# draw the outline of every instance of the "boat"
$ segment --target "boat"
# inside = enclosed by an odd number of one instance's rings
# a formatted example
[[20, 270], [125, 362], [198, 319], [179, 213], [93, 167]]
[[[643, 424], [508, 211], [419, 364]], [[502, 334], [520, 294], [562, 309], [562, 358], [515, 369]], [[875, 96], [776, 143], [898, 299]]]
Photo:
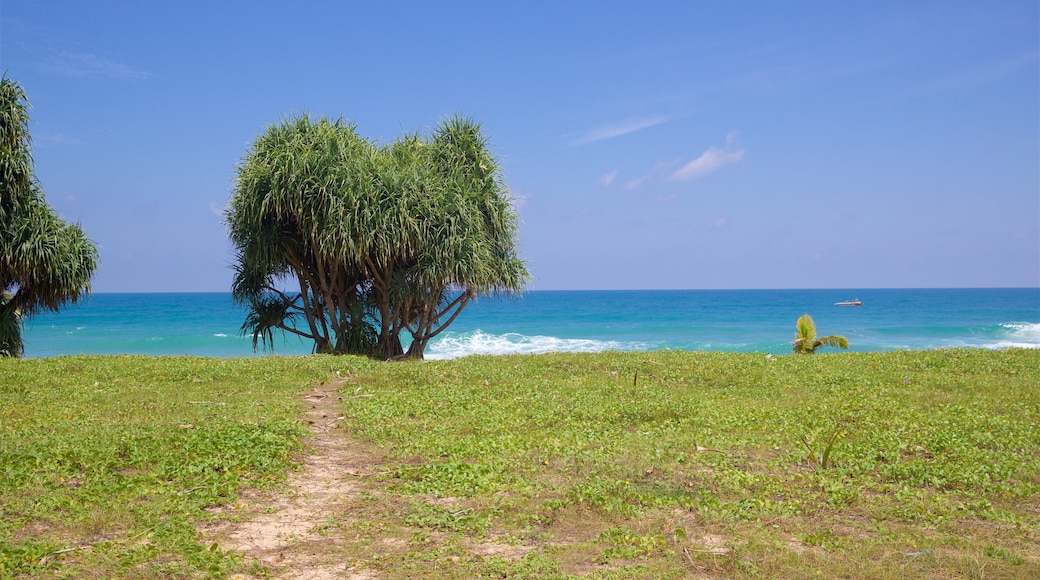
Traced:
[[840, 302], [835, 303], [835, 306], [862, 306], [862, 302], [857, 299], [852, 300], [848, 300]]

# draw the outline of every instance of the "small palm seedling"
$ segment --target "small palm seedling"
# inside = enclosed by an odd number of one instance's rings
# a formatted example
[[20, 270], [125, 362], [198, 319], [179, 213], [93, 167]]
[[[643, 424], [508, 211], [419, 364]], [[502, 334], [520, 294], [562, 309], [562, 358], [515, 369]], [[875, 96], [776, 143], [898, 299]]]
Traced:
[[819, 347], [828, 346], [844, 349], [849, 348], [849, 343], [846, 337], [842, 336], [826, 336], [818, 338], [814, 321], [807, 313], [796, 320], [796, 326], [797, 330], [795, 339], [792, 343], [794, 352], [800, 354], [813, 354]]
[[830, 464], [830, 456], [839, 438], [843, 436], [846, 432], [837, 425], [831, 433], [822, 450], [818, 452], [813, 448], [812, 442], [807, 435], [802, 435], [801, 441], [808, 451], [808, 455], [807, 459], [811, 466], [818, 469], [826, 469]]

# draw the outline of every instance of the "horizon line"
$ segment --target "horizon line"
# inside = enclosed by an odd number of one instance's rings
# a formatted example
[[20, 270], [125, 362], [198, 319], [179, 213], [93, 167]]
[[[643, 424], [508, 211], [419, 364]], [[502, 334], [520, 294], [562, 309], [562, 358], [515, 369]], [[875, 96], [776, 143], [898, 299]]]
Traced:
[[[738, 291], [865, 291], [888, 290], [1040, 290], [1040, 285], [1035, 286], [919, 286], [855, 287], [788, 287], [758, 288], [620, 288], [598, 289], [576, 289], [572, 288], [554, 289], [532, 289], [519, 292], [503, 292], [499, 294], [523, 294], [535, 292], [667, 292]], [[132, 290], [128, 291], [113, 291], [91, 292], [84, 296], [104, 294], [231, 294], [230, 290], [225, 291], [213, 290], [187, 290], [167, 291], [145, 290]], [[489, 293], [482, 296], [493, 295], [497, 293]]]

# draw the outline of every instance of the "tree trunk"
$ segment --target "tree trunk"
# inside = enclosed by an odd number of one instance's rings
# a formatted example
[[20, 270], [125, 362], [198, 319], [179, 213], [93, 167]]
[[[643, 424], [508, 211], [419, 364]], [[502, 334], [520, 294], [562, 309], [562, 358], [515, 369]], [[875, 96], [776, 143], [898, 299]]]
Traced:
[[425, 341], [413, 340], [407, 352], [403, 358], [421, 360], [425, 359], [424, 358]]
[[388, 334], [385, 339], [381, 339], [381, 348], [383, 356], [386, 360], [390, 360], [400, 358], [404, 355], [403, 347], [398, 334]]
[[332, 346], [328, 340], [321, 336], [315, 337], [315, 343], [314, 352], [320, 354], [333, 354], [333, 350]]

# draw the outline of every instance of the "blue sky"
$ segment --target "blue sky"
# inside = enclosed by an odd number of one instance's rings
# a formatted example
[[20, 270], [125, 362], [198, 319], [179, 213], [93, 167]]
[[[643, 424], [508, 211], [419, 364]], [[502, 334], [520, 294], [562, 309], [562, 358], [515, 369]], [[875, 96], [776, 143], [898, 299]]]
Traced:
[[522, 219], [520, 246], [533, 277], [531, 289], [983, 287], [1040, 285], [1040, 14], [1037, 1], [793, 2], [180, 2], [3, 0], [0, 4], [0, 69], [24, 86], [30, 100], [37, 176], [49, 201], [64, 218], [79, 222], [100, 247], [101, 265], [93, 287], [96, 292], [229, 291], [233, 256], [220, 217], [231, 191], [235, 165], [265, 126], [298, 112], [352, 119], [365, 136], [388, 142], [406, 132], [427, 130], [455, 112], [480, 120], [500, 159]]

